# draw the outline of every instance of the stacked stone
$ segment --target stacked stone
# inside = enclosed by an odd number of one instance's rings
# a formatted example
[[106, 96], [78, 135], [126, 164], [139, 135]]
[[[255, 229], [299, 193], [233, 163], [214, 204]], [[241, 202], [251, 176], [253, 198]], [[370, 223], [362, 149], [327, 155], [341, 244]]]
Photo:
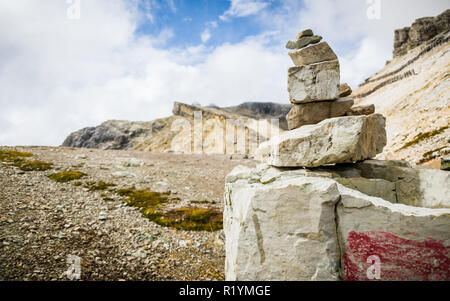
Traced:
[[267, 142], [260, 145], [256, 155], [261, 160], [273, 166], [284, 167], [314, 167], [337, 163], [349, 163], [371, 158], [382, 151], [386, 143], [385, 118], [379, 114], [374, 114], [375, 110], [374, 106], [353, 107], [355, 101], [348, 96], [352, 93], [351, 88], [346, 84], [340, 85], [340, 66], [338, 58], [327, 42], [323, 42], [321, 36], [314, 35], [313, 30], [309, 29], [299, 33], [296, 40], [288, 41], [286, 48], [294, 50], [288, 53], [295, 65], [288, 69], [288, 89], [290, 100], [293, 106], [286, 118], [290, 131]]

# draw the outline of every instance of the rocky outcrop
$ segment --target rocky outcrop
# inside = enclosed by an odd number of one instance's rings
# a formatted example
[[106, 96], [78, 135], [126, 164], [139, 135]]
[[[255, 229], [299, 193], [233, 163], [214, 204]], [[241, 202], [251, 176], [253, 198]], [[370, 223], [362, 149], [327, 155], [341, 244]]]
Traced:
[[400, 56], [404, 55], [409, 51], [423, 44], [442, 32], [446, 32], [450, 30], [450, 9], [435, 17], [428, 17], [417, 19], [411, 26], [396, 30], [394, 40], [394, 50], [393, 52], [394, 58]]
[[[439, 169], [441, 158], [448, 154], [445, 150], [450, 148], [448, 138], [450, 134], [450, 89], [448, 89], [448, 69], [450, 65], [450, 58], [449, 45], [450, 33], [448, 29], [421, 43], [421, 44], [388, 62], [384, 68], [369, 78], [352, 93], [356, 106], [366, 105], [374, 105], [377, 112], [386, 116], [386, 127], [388, 142], [382, 154], [378, 155], [378, 159], [405, 160], [415, 164], [434, 166]], [[448, 10], [434, 19], [444, 20], [449, 17], [450, 11]]]
[[285, 167], [315, 167], [328, 164], [351, 162], [355, 162], [371, 158], [382, 151], [386, 143], [385, 124], [385, 119], [380, 113], [367, 116], [362, 116], [340, 117], [325, 120], [315, 125], [306, 125], [273, 138], [271, 140], [261, 144], [256, 154], [256, 158], [272, 166]]
[[[226, 239], [226, 280], [371, 280], [367, 275], [372, 263], [368, 258], [378, 258], [381, 262], [381, 280], [450, 280], [448, 261], [450, 257], [450, 202], [443, 209], [433, 209], [396, 204], [377, 197], [373, 197], [342, 185], [333, 173], [337, 171], [350, 177], [356, 171], [346, 167], [330, 167], [327, 171], [320, 169], [291, 169], [270, 167], [266, 165], [260, 165], [256, 168], [236, 167], [226, 178], [224, 202], [224, 228]], [[389, 167], [398, 167], [414, 173], [418, 170], [407, 166], [406, 162], [369, 161], [365, 163], [380, 173], [388, 173]], [[379, 190], [385, 188], [387, 196], [392, 186], [378, 185]], [[435, 192], [435, 187], [422, 186], [429, 191], [424, 194]], [[430, 173], [440, 173], [434, 169], [426, 169]]]
[[97, 127], [88, 127], [73, 133], [68, 136], [63, 143], [62, 146], [66, 147], [89, 148], [112, 149], [127, 149], [135, 147], [135, 140], [149, 135], [149, 134], [158, 132], [165, 124], [164, 120], [158, 120], [160, 121], [148, 122], [111, 121], [105, 122]]
[[[194, 152], [192, 144], [194, 138], [192, 132], [194, 125], [195, 112], [201, 113], [202, 135], [203, 142], [200, 149], [206, 153], [225, 153], [226, 149], [218, 140], [223, 136], [228, 123], [234, 128], [240, 128], [239, 133], [248, 142], [268, 139], [265, 129], [275, 132], [287, 129], [286, 115], [292, 106], [272, 103], [247, 102], [235, 107], [220, 108], [216, 107], [204, 107], [196, 105], [191, 105], [175, 102], [173, 109], [173, 116], [148, 122], [108, 121], [96, 127], [89, 127], [70, 134], [65, 140], [62, 146], [69, 147], [95, 148], [106, 149], [133, 149], [147, 151], [161, 151]], [[247, 149], [228, 151], [227, 153], [253, 154], [255, 150], [246, 145]], [[235, 140], [226, 142], [234, 145]], [[241, 139], [232, 137], [228, 139]], [[258, 127], [262, 128], [258, 133]]]

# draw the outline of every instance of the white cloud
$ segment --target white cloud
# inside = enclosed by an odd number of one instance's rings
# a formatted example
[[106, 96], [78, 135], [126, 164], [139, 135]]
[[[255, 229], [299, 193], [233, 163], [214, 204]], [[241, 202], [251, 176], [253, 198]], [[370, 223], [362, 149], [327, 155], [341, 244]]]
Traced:
[[230, 18], [235, 17], [244, 17], [256, 14], [265, 8], [270, 4], [260, 0], [230, 0], [231, 4], [230, 8], [222, 15], [219, 18], [224, 21]]
[[45, 145], [59, 145], [69, 133], [87, 126], [94, 126], [108, 119], [149, 120], [171, 115], [173, 101], [199, 102], [205, 105], [214, 102], [223, 105], [237, 104], [245, 100], [287, 101], [285, 70], [288, 65], [287, 57], [266, 48], [258, 42], [250, 40], [234, 45], [227, 44], [213, 49], [207, 49], [202, 45], [183, 49], [164, 50], [159, 47], [174, 35], [169, 28], [156, 37], [137, 38], [133, 33], [141, 16], [125, 1], [96, 0], [83, 2], [80, 21], [67, 20], [65, 1], [52, 0], [42, 1], [9, 0], [0, 2], [0, 39], [2, 43], [0, 50], [0, 145], [34, 144]]
[[[295, 37], [298, 30], [310, 27], [323, 36], [339, 54], [343, 80], [355, 85], [372, 73], [379, 70], [390, 57], [393, 41], [393, 30], [410, 24], [414, 18], [438, 14], [446, 8], [447, 1], [436, 0], [431, 8], [420, 1], [383, 1], [381, 21], [367, 21], [365, 1], [341, 0], [338, 5], [332, 0], [306, 0], [303, 5], [298, 0], [285, 0], [279, 10], [271, 12], [263, 8], [257, 14], [267, 31], [236, 44], [225, 44], [212, 48], [201, 44], [182, 49], [163, 49], [166, 42], [175, 36], [169, 27], [155, 37], [135, 37], [134, 32], [138, 23], [146, 19], [145, 14], [136, 10], [135, 1], [117, 0], [82, 1], [81, 20], [73, 21], [66, 18], [67, 2], [58, 0], [37, 1], [29, 0], [3, 0], [0, 6], [0, 145], [34, 144], [59, 145], [70, 132], [86, 126], [94, 126], [108, 119], [149, 120], [171, 115], [173, 101], [198, 102], [207, 105], [213, 102], [221, 106], [235, 105], [245, 101], [271, 101], [288, 103], [286, 70], [292, 64], [284, 47], [285, 40]], [[401, 10], [403, 4], [409, 10]]]
[[211, 34], [209, 30], [210, 29], [205, 29], [201, 34], [201, 39], [203, 43], [205, 43], [211, 38]]

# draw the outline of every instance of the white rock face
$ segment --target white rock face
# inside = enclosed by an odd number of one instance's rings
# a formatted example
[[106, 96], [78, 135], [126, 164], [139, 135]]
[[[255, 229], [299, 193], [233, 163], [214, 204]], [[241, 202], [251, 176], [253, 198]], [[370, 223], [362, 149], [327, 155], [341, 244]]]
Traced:
[[292, 67], [288, 69], [288, 90], [290, 97], [290, 101], [294, 104], [311, 102], [323, 100], [331, 100], [339, 98], [340, 68], [338, 59], [333, 61], [330, 61], [312, 64], [305, 66]]
[[295, 51], [289, 52], [289, 55], [296, 66], [303, 66], [316, 63], [327, 61], [337, 60], [338, 59], [336, 55], [330, 47], [327, 42], [322, 42], [317, 44], [311, 45]]
[[255, 157], [259, 160], [270, 165], [280, 167], [318, 167], [326, 164], [343, 163], [350, 163], [371, 158], [382, 151], [386, 143], [385, 119], [380, 113], [367, 116], [354, 116], [333, 118], [325, 120], [315, 125], [307, 125], [285, 133], [261, 144], [258, 149]]
[[380, 280], [450, 280], [450, 269], [448, 261], [450, 257], [450, 209], [430, 209], [391, 203], [380, 198], [372, 197], [337, 183], [329, 172], [303, 169], [281, 169], [262, 164], [253, 169], [238, 166], [227, 176], [225, 188], [224, 228], [226, 239], [226, 280], [371, 280], [367, 274], [375, 260], [380, 260]]
[[339, 250], [334, 219], [335, 204], [339, 199], [339, 193], [336, 183], [332, 180], [317, 178], [310, 178], [293, 174], [282, 176], [265, 185], [259, 182], [258, 168], [252, 171], [248, 169], [245, 175], [242, 168], [232, 172], [227, 179], [225, 196], [224, 227], [226, 238], [226, 280], [261, 280], [337, 280], [339, 272]]
[[420, 186], [421, 198], [419, 205], [423, 207], [434, 208], [450, 208], [450, 172], [444, 171], [428, 168], [418, 169], [417, 170], [419, 177]]
[[376, 255], [380, 261], [380, 280], [449, 280], [450, 234], [450, 209], [432, 209], [408, 206], [401, 204], [394, 204], [378, 198], [371, 197], [339, 185], [341, 199], [337, 207], [339, 241], [341, 248], [341, 277], [346, 280], [368, 280], [367, 271], [374, 262], [367, 259]]

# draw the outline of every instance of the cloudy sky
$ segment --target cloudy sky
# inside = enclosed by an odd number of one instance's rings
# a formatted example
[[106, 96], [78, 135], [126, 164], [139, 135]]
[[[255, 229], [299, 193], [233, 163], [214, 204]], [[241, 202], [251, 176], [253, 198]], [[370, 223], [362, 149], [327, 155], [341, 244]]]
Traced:
[[245, 101], [268, 101], [288, 103], [286, 69], [292, 64], [283, 45], [302, 29], [311, 28], [328, 42], [338, 55], [341, 63], [341, 81], [356, 87], [363, 79], [379, 70], [392, 55], [394, 29], [410, 25], [418, 17], [438, 15], [448, 7], [448, 0], [302, 0], [42, 0], [0, 0], [0, 145], [60, 145], [70, 132], [111, 119], [145, 121], [170, 115], [174, 101], [224, 106], [235, 105]]

